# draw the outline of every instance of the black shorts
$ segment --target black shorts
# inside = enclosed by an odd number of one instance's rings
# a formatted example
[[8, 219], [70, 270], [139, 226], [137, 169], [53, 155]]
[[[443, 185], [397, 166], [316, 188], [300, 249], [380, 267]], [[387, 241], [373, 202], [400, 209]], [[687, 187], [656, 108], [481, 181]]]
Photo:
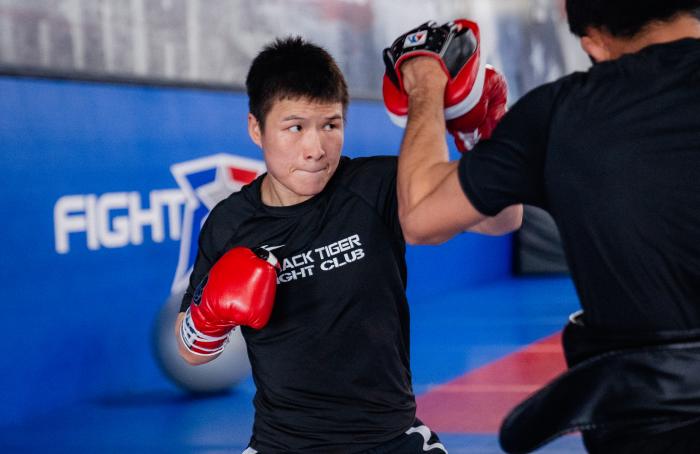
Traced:
[[447, 454], [447, 450], [440, 441], [438, 435], [434, 432], [420, 420], [417, 417], [411, 428], [407, 430], [404, 434], [390, 441], [379, 446], [363, 452], [362, 454]]
[[[447, 454], [447, 451], [440, 441], [436, 433], [433, 432], [417, 418], [412, 425], [405, 433], [394, 439], [381, 445], [362, 452], [361, 454]], [[241, 454], [258, 454], [258, 451], [249, 447]]]

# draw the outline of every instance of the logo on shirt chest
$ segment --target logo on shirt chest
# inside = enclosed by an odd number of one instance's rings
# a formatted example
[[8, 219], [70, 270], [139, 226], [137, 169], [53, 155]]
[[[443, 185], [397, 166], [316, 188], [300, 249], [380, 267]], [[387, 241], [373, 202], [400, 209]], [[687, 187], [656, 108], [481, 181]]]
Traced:
[[366, 256], [362, 247], [362, 243], [358, 234], [354, 234], [334, 242], [288, 257], [281, 259], [282, 265], [282, 270], [278, 277], [278, 284], [282, 284], [311, 277], [326, 272], [341, 268], [361, 260]]

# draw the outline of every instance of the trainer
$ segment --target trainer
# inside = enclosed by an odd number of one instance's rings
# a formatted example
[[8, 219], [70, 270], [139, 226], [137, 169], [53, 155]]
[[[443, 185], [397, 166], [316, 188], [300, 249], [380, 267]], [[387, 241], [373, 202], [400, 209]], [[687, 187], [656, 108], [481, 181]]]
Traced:
[[[513, 204], [531, 204], [547, 210], [556, 221], [583, 312], [572, 316], [563, 337], [570, 370], [514, 411], [503, 425], [501, 443], [508, 452], [527, 452], [558, 435], [571, 430], [584, 430], [584, 442], [591, 452], [618, 453], [700, 453], [700, 25], [697, 0], [567, 0], [569, 26], [595, 64], [589, 71], [572, 74], [527, 93], [501, 120], [490, 139], [481, 141], [457, 162], [447, 162], [444, 109], [445, 92], [452, 78], [439, 54], [405, 59], [399, 70], [408, 100], [408, 121], [399, 161], [398, 177], [399, 217], [408, 243], [438, 243]], [[492, 96], [485, 87], [477, 107], [488, 112]], [[467, 129], [477, 130], [489, 114], [478, 117]]]

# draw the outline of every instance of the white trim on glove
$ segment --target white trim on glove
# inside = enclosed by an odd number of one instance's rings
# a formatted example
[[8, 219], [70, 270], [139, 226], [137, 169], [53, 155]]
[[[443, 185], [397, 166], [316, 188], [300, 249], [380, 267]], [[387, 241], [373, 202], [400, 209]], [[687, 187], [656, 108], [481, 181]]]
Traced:
[[[200, 356], [213, 356], [222, 352], [230, 339], [233, 329], [228, 333], [222, 336], [209, 336], [197, 330], [191, 316], [191, 307], [188, 307], [180, 327], [180, 337], [185, 347], [191, 353]], [[206, 343], [224, 341], [221, 345], [215, 348], [209, 348], [198, 345], [194, 346], [197, 341]], [[194, 351], [193, 348], [203, 351]]]

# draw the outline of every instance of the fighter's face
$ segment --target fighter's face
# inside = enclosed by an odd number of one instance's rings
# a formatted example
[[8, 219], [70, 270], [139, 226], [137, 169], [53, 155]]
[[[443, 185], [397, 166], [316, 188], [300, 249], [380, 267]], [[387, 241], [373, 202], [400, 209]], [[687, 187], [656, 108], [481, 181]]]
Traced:
[[277, 100], [267, 115], [263, 131], [255, 116], [249, 115], [249, 132], [253, 141], [262, 148], [268, 172], [262, 188], [263, 201], [267, 204], [285, 206], [303, 202], [322, 191], [336, 170], [340, 159], [344, 138], [342, 103], [321, 103], [302, 98]]

